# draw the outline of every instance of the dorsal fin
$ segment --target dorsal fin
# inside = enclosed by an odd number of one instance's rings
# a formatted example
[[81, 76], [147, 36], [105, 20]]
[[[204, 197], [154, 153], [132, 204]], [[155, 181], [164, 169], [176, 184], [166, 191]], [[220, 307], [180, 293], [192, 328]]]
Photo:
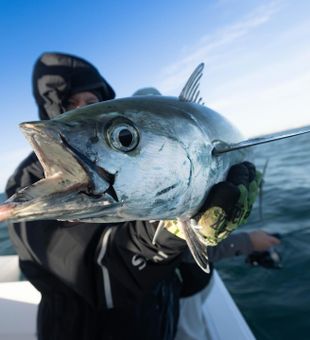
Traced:
[[228, 144], [220, 142], [214, 147], [213, 151], [213, 155], [218, 156], [224, 153], [246, 148], [275, 141], [293, 137], [304, 134], [310, 133], [310, 125], [305, 127], [292, 129], [262, 136], [246, 140], [239, 143], [233, 144]]
[[200, 80], [203, 74], [204, 64], [205, 63], [201, 63], [195, 69], [186, 83], [179, 96], [180, 101], [199, 103], [197, 104], [202, 104], [202, 98], [198, 96], [200, 96], [199, 86], [200, 84]]

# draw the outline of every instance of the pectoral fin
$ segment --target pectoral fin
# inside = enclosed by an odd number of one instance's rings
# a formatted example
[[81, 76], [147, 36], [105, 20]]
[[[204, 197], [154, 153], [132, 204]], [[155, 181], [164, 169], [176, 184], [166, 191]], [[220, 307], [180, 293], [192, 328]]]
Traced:
[[179, 225], [185, 237], [185, 239], [192, 254], [195, 260], [201, 269], [207, 273], [210, 273], [209, 263], [207, 251], [207, 246], [201, 242], [198, 236], [194, 230], [192, 225], [191, 224], [190, 220], [184, 221], [178, 219]]

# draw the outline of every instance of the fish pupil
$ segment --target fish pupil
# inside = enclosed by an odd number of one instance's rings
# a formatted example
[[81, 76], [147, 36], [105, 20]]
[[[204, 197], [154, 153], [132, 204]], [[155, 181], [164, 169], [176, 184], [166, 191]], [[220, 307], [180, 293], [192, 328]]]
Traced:
[[123, 130], [119, 131], [119, 135], [118, 137], [119, 141], [124, 147], [128, 147], [132, 144], [133, 138], [133, 136], [131, 132], [127, 129], [121, 129]]

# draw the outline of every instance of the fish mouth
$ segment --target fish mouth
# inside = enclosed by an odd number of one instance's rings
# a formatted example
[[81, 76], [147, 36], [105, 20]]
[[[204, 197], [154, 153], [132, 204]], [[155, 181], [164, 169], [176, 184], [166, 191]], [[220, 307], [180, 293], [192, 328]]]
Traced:
[[91, 216], [95, 216], [104, 209], [119, 202], [117, 195], [113, 187], [115, 176], [103, 168], [98, 166], [85, 155], [68, 143], [66, 139], [57, 129], [53, 129], [53, 125], [48, 122], [31, 122], [29, 123], [22, 123], [20, 127], [33, 148], [43, 168], [45, 177], [33, 184], [19, 191], [8, 200], [5, 204], [0, 207], [0, 221], [4, 220], [19, 221], [45, 219], [74, 220], [82, 220]]

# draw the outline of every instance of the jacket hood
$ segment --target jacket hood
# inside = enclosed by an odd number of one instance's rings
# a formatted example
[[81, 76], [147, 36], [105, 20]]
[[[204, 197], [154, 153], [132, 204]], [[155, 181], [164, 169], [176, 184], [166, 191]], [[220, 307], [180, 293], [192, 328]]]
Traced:
[[76, 56], [60, 53], [43, 53], [35, 63], [32, 76], [32, 84], [34, 97], [39, 109], [39, 115], [40, 119], [44, 120], [52, 118], [64, 112], [63, 103], [74, 93], [85, 91], [93, 91], [98, 96], [100, 101], [112, 99], [115, 97], [115, 92], [105, 79], [103, 78], [95, 67], [87, 61]]

